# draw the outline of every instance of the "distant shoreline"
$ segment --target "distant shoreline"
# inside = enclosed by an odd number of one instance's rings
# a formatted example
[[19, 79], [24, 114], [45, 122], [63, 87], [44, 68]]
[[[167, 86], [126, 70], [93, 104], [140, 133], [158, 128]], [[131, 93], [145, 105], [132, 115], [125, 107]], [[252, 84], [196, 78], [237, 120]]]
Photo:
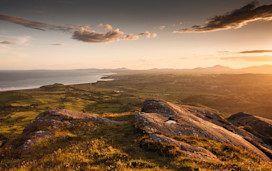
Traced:
[[13, 87], [9, 88], [0, 88], [0, 92], [4, 92], [17, 91], [32, 91], [39, 90], [42, 88], [40, 87], [51, 85], [57, 84], [70, 85], [88, 84], [92, 84], [96, 83], [100, 81], [111, 81], [115, 79], [112, 76], [117, 73], [104, 73], [106, 74], [100, 77], [100, 78], [93, 82], [85, 82], [66, 84], [61, 83], [57, 82], [52, 84], [42, 85], [33, 86], [27, 87], [14, 87], [14, 90]]

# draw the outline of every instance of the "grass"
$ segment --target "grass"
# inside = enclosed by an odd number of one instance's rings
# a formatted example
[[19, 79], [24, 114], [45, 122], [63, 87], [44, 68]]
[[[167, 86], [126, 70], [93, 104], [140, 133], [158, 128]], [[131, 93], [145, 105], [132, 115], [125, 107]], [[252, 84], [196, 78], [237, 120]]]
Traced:
[[248, 161], [255, 162], [260, 162], [260, 160], [256, 157], [247, 152], [244, 151], [237, 147], [226, 144], [219, 143], [213, 140], [210, 140], [205, 138], [190, 136], [184, 136], [182, 137], [174, 137], [174, 139], [185, 142], [193, 146], [199, 146], [204, 148], [210, 151], [215, 155], [222, 161], [227, 161], [232, 160], [242, 162]]
[[[7, 159], [0, 161], [0, 169], [27, 170], [133, 170], [141, 169], [162, 170], [190, 170], [198, 168], [209, 170], [229, 170], [234, 169], [239, 170], [256, 170], [260, 168], [264, 170], [271, 170], [271, 165], [262, 162], [245, 152], [234, 147], [208, 140], [195, 137], [174, 137], [178, 140], [186, 142], [192, 145], [203, 147], [215, 154], [222, 161], [206, 161], [180, 156], [176, 147], [149, 142], [145, 149], [140, 147], [140, 141], [143, 135], [132, 125], [133, 112], [140, 109], [142, 102], [147, 98], [157, 98], [180, 104], [190, 104], [214, 109], [226, 117], [233, 113], [242, 111], [257, 114], [271, 119], [272, 87], [272, 75], [245, 74], [241, 75], [201, 75], [157, 74], [140, 74], [136, 75], [118, 75], [116, 80], [108, 82], [99, 82], [95, 84], [63, 85], [59, 84], [45, 87], [41, 89], [0, 92], [0, 144], [20, 134], [25, 126], [29, 123], [40, 113], [52, 108], [64, 106], [68, 109], [82, 112], [95, 113], [107, 118], [120, 121], [125, 120], [130, 122], [128, 124], [111, 126], [90, 124], [83, 127], [77, 125], [68, 129], [64, 128], [55, 133], [55, 136], [47, 140], [42, 140], [31, 150], [23, 154], [22, 158], [12, 159]], [[161, 155], [166, 153], [170, 155]]]
[[14, 137], [22, 132], [23, 128], [28, 124], [40, 113], [45, 111], [49, 109], [56, 108], [61, 106], [65, 106], [65, 108], [76, 111], [103, 114], [103, 113], [118, 112], [128, 112], [137, 110], [139, 108], [142, 101], [132, 95], [124, 93], [125, 94], [117, 94], [113, 91], [116, 89], [105, 89], [97, 88], [93, 85], [73, 85], [69, 86], [59, 85], [53, 85], [49, 87], [45, 87], [39, 90], [29, 91], [26, 90], [5, 92], [0, 92], [0, 101], [2, 101], [0, 108], [0, 134], [10, 138]]
[[235, 147], [215, 142], [207, 139], [195, 137], [175, 137], [176, 140], [186, 142], [192, 145], [204, 147], [214, 153], [221, 161], [213, 161], [196, 159], [182, 156], [179, 152], [179, 149], [175, 146], [157, 142], [142, 142], [144, 134], [138, 132], [132, 123], [133, 117], [132, 113], [109, 114], [109, 113], [104, 115], [112, 119], [120, 121], [128, 121], [129, 123], [122, 125], [108, 125], [82, 122], [69, 128], [63, 127], [55, 132], [55, 136], [45, 140], [41, 140], [30, 150], [23, 153], [20, 158], [7, 158], [0, 161], [0, 170], [8, 169], [13, 170], [139, 170], [191, 170], [200, 168], [203, 170], [230, 170], [234, 169], [239, 170], [271, 170], [272, 166], [255, 158], [255, 157]]
[[270, 158], [272, 158], [272, 154], [271, 150], [269, 150], [265, 148], [255, 141], [249, 138], [245, 138], [247, 137], [243, 138], [252, 144], [260, 150]]
[[154, 152], [156, 152], [165, 157], [168, 157], [173, 158], [181, 156], [182, 152], [181, 151], [177, 146], [168, 144], [166, 143], [159, 142], [155, 142], [151, 140], [146, 139], [142, 139], [140, 142], [140, 145], [143, 149], [148, 150]]
[[[18, 170], [22, 169], [31, 170], [44, 169], [69, 170], [89, 170], [93, 169], [100, 170], [116, 169], [120, 170], [141, 169], [147, 168], [158, 169], [157, 165], [147, 160], [143, 160], [141, 156], [146, 152], [140, 148], [137, 142], [134, 129], [131, 123], [123, 125], [110, 125], [112, 126], [89, 123], [83, 127], [81, 125], [87, 123], [80, 123], [67, 129], [63, 128], [55, 132], [55, 136], [47, 140], [42, 140], [37, 144], [31, 150], [26, 152], [21, 156], [24, 159], [13, 160], [7, 159], [2, 161], [0, 165], [0, 169], [13, 169]], [[132, 121], [132, 113], [122, 113], [119, 115], [115, 114], [117, 120], [127, 120]], [[142, 153], [135, 153], [135, 151], [142, 151]]]
[[268, 170], [272, 169], [271, 163], [267, 163], [262, 161], [256, 157], [251, 154], [236, 147], [226, 144], [219, 143], [213, 140], [209, 140], [209, 139], [191, 136], [184, 136], [182, 137], [171, 137], [179, 141], [185, 142], [193, 146], [202, 147], [208, 150], [214, 154], [220, 161], [214, 161], [195, 159], [196, 158], [183, 157], [180, 149], [175, 146], [160, 142], [156, 142], [143, 138], [141, 141], [141, 146], [146, 150], [155, 152], [162, 156], [166, 156], [171, 158], [171, 166], [175, 169], [193, 169], [200, 168], [210, 170], [254, 170], [259, 169], [264, 170]]
[[[20, 133], [25, 125], [31, 122], [31, 120], [41, 112], [55, 107], [64, 106], [68, 109], [77, 111], [81, 111], [100, 114], [107, 113], [131, 112], [139, 109], [145, 98], [157, 98], [162, 99], [179, 104], [187, 104], [209, 108], [213, 109], [225, 117], [241, 111], [251, 113], [271, 119], [270, 111], [272, 110], [272, 75], [266, 74], [218, 75], [191, 75], [169, 74], [135, 74], [133, 75], [117, 75], [115, 80], [106, 82], [99, 82], [95, 84], [82, 84], [65, 86], [61, 84], [57, 84], [43, 87], [44, 88], [29, 91], [25, 90], [16, 91], [0, 92], [0, 133], [8, 137], [13, 137]], [[15, 116], [21, 116], [16, 118]]]
[[264, 117], [271, 118], [269, 111], [271, 111], [272, 96], [271, 95], [272, 75], [251, 74], [233, 75], [190, 75], [168, 74], [138, 74], [134, 75], [117, 76], [118, 80], [109, 82], [101, 82], [97, 85], [104, 88], [115, 87], [124, 92], [128, 92], [137, 96], [147, 98], [160, 98], [180, 104], [189, 104], [206, 106], [228, 115], [242, 111], [259, 115]]

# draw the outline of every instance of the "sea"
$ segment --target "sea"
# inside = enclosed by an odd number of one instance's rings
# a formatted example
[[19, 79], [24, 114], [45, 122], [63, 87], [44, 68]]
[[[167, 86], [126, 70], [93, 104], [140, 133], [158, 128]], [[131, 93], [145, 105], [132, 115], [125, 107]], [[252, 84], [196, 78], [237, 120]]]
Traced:
[[16, 90], [27, 89], [38, 88], [44, 85], [50, 85], [56, 83], [60, 83], [66, 85], [86, 83], [94, 83], [98, 81], [108, 81], [112, 79], [103, 79], [103, 77], [114, 74], [108, 71], [98, 70], [87, 69], [85, 70], [0, 70], [0, 91]]

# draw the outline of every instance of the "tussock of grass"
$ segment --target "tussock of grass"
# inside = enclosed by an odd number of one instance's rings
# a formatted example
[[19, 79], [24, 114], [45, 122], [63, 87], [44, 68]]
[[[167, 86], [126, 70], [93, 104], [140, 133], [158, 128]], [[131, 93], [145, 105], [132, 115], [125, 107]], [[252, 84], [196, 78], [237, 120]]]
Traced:
[[[185, 157], [181, 155], [179, 149], [175, 146], [162, 143], [155, 143], [142, 138], [143, 134], [137, 132], [132, 123], [121, 125], [108, 125], [88, 123], [84, 122], [69, 128], [61, 128], [55, 131], [55, 136], [45, 140], [41, 140], [30, 150], [22, 154], [21, 158], [3, 159], [0, 163], [0, 170], [8, 169], [13, 170], [135, 170], [139, 169], [164, 170], [180, 170], [187, 169], [191, 170], [199, 168], [210, 170], [228, 170], [237, 169], [243, 170], [258, 169], [267, 170], [271, 169], [271, 165], [258, 161], [236, 148], [222, 144], [217, 143], [211, 140], [195, 137], [175, 137], [176, 140], [187, 142], [192, 145], [201, 146], [213, 152], [219, 158], [223, 161], [208, 161]], [[121, 113], [115, 115], [118, 120], [124, 120], [131, 122], [134, 115]], [[108, 116], [113, 117], [110, 113]]]
[[156, 167], [156, 165], [152, 163], [142, 160], [131, 160], [127, 163], [127, 167], [139, 169], [148, 168], [152, 168]]
[[272, 154], [270, 149], [270, 151], [262, 146], [258, 143], [256, 142], [252, 139], [245, 137], [243, 138], [252, 144], [259, 149], [271, 159], [272, 159]]
[[181, 156], [182, 153], [181, 152], [177, 146], [168, 144], [167, 143], [157, 142], [157, 141], [155, 142], [151, 140], [143, 138], [140, 142], [140, 147], [146, 150], [147, 150], [159, 153], [161, 155], [167, 157], [176, 157]]
[[241, 162], [250, 160], [250, 161], [258, 163], [260, 162], [260, 159], [259, 159], [251, 154], [251, 153], [246, 152], [241, 149], [234, 146], [228, 144], [224, 144], [216, 142], [216, 141], [204, 138], [191, 136], [185, 136], [181, 137], [174, 137], [174, 139], [185, 142], [193, 146], [199, 146], [204, 148], [208, 150], [214, 154], [222, 161], [227, 161], [232, 160], [237, 161], [241, 161]]
[[[22, 155], [23, 159], [11, 160], [7, 159], [0, 161], [0, 170], [4, 169], [25, 170], [35, 170], [39, 169], [44, 170], [86, 170], [90, 170], [95, 168], [98, 170], [123, 170], [127, 168], [153, 168], [156, 166], [146, 161], [131, 160], [131, 157], [127, 153], [121, 152], [121, 150], [110, 145], [107, 141], [108, 140], [101, 137], [93, 136], [83, 136], [80, 134], [85, 133], [86, 129], [78, 130], [73, 130], [74, 128], [69, 129], [73, 132], [64, 131], [58, 132], [55, 137], [46, 140], [42, 140], [33, 147], [30, 151], [26, 152]], [[99, 126], [95, 125], [89, 126], [84, 127], [90, 129], [99, 129]], [[67, 141], [67, 137], [76, 137], [81, 136], [81, 139], [74, 138]]]

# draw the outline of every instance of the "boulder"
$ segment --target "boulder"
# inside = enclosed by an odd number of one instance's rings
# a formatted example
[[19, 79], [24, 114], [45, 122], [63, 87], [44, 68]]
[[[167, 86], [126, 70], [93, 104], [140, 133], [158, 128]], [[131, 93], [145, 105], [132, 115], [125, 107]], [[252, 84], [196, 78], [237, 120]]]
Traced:
[[[220, 126], [219, 122], [225, 125], [232, 125], [228, 122], [214, 113], [210, 113], [213, 117], [219, 119], [217, 124], [205, 118], [198, 113], [193, 107], [189, 107], [186, 105], [177, 105], [167, 102], [160, 100], [146, 100], [143, 105], [141, 112], [136, 112], [135, 117], [135, 123], [137, 127], [144, 130], [150, 134], [159, 133], [163, 135], [171, 137], [176, 136], [193, 136], [206, 138], [217, 141], [217, 142], [229, 144], [238, 147], [251, 153], [266, 161], [270, 161], [270, 158], [257, 148], [249, 142], [245, 140], [242, 136], [221, 126]], [[166, 123], [168, 120], [170, 116], [175, 119], [176, 123], [171, 123], [173, 124]], [[205, 109], [197, 108], [202, 110], [205, 111]]]
[[248, 114], [241, 112], [240, 112], [230, 116], [227, 120], [233, 124], [233, 125], [238, 126], [243, 128], [247, 131], [255, 135], [255, 136], [260, 138], [271, 147], [272, 145], [272, 120], [261, 117]]
[[[28, 124], [23, 131], [24, 132], [15, 139], [8, 142], [2, 147], [2, 152], [7, 151], [15, 151], [16, 153], [20, 153], [29, 149], [33, 145], [37, 143], [39, 139], [43, 139], [48, 138], [54, 136], [54, 130], [55, 130], [61, 127], [70, 127], [79, 122], [91, 122], [110, 125], [121, 124], [128, 123], [124, 121], [115, 121], [104, 118], [96, 114], [92, 114], [79, 112], [63, 109], [53, 109], [47, 111], [40, 114], [34, 119], [32, 123]], [[52, 129], [47, 129], [50, 127]]]

